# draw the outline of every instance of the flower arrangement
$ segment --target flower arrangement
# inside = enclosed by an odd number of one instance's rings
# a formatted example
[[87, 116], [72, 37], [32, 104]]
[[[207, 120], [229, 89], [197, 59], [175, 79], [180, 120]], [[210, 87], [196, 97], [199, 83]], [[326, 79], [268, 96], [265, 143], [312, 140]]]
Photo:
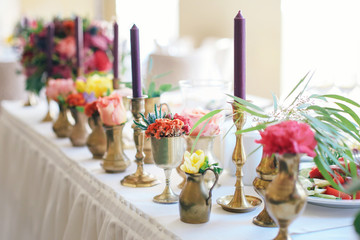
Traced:
[[88, 117], [97, 116], [99, 115], [99, 112], [97, 106], [97, 100], [94, 101], [86, 104], [84, 110], [85, 113]]
[[46, 95], [51, 99], [61, 104], [64, 104], [66, 99], [67, 99], [68, 95], [72, 94], [76, 92], [74, 81], [71, 79], [50, 79], [48, 82], [46, 89]]
[[[220, 132], [220, 118], [223, 116], [219, 113], [209, 118], [209, 122], [205, 125], [205, 122], [204, 122], [200, 124], [192, 131], [190, 135], [193, 136], [197, 136], [200, 132], [203, 127], [204, 127], [203, 131], [201, 132], [200, 136], [211, 136], [218, 135]], [[196, 124], [195, 123], [211, 111], [206, 111], [199, 109], [193, 109], [190, 111], [184, 111], [183, 114], [185, 118], [189, 119], [189, 124], [191, 128]]]
[[84, 108], [86, 104], [86, 101], [83, 94], [81, 93], [72, 93], [67, 96], [66, 101], [67, 105], [71, 108], [76, 108], [78, 111], [83, 112], [84, 112]]
[[218, 163], [213, 164], [209, 165], [208, 158], [209, 157], [205, 156], [204, 151], [199, 149], [200, 150], [198, 150], [191, 154], [190, 152], [186, 151], [184, 154], [184, 162], [180, 167], [181, 170], [187, 173], [191, 174], [204, 173], [206, 169], [211, 168], [217, 173], [220, 174], [222, 170], [219, 166], [218, 168]]
[[100, 117], [104, 125], [109, 126], [113, 126], [122, 124], [126, 122], [127, 121], [126, 110], [123, 103], [122, 96], [116, 92], [113, 92], [110, 96], [102, 97], [101, 97], [97, 100], [96, 105], [100, 115]]
[[145, 137], [149, 138], [150, 137], [154, 137], [158, 139], [165, 137], [177, 137], [189, 133], [190, 127], [188, 123], [188, 119], [183, 116], [176, 114], [173, 116], [170, 114], [162, 113], [161, 108], [158, 112], [156, 103], [155, 106], [154, 113], [149, 113], [147, 119], [142, 113], [141, 116], [144, 121], [145, 125], [141, 123], [134, 121], [134, 122], [140, 129], [145, 130]]
[[83, 93], [86, 97], [87, 98], [92, 98], [87, 100], [89, 101], [87, 102], [91, 102], [91, 100], [95, 100], [97, 98], [107, 96], [113, 91], [112, 75], [109, 74], [105, 75], [96, 74], [92, 74], [85, 79], [83, 78], [78, 78], [75, 82], [76, 88], [78, 92]]
[[287, 153], [305, 153], [309, 156], [313, 157], [317, 156], [314, 150], [317, 144], [315, 139], [314, 134], [311, 130], [308, 124], [291, 120], [268, 126], [265, 130], [260, 132], [261, 138], [262, 139], [254, 141], [263, 145], [263, 152], [267, 155], [271, 155], [277, 153], [281, 155]]
[[[46, 28], [41, 20], [36, 23], [29, 26], [27, 33], [29, 35], [28, 39], [24, 38], [26, 42], [22, 53], [21, 62], [24, 68], [24, 72], [27, 78], [26, 87], [27, 90], [37, 93], [44, 87], [45, 82], [42, 78], [46, 68]], [[55, 28], [54, 45], [54, 49], [52, 57], [52, 62], [51, 77], [56, 78], [73, 78], [77, 75], [76, 62], [76, 47], [74, 34], [75, 32], [75, 27], [73, 19], [65, 19], [55, 18], [53, 21]], [[99, 22], [91, 22], [87, 19], [83, 19], [84, 41], [84, 47], [82, 55], [84, 56], [84, 72], [88, 73], [96, 71], [107, 72], [111, 69], [111, 54], [110, 50], [112, 45], [112, 41], [107, 34], [108, 30], [107, 25]]]

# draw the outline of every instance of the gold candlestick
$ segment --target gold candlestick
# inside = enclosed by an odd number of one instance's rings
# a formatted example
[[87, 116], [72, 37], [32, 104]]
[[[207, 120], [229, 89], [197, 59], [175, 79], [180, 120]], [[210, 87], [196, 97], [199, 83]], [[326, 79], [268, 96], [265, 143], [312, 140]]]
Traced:
[[[121, 184], [125, 186], [132, 187], [150, 187], [156, 185], [160, 183], [157, 179], [143, 170], [143, 164], [144, 154], [143, 150], [144, 142], [144, 132], [137, 126], [133, 123], [132, 127], [134, 130], [134, 140], [136, 148], [136, 154], [135, 156], [137, 165], [137, 169], [135, 173], [127, 176], [122, 180], [121, 179]], [[144, 113], [144, 99], [147, 97], [145, 96], [137, 98], [131, 98], [131, 103], [132, 109], [131, 109], [135, 122], [142, 122], [140, 113]]]
[[50, 108], [50, 98], [48, 97], [46, 97], [47, 101], [48, 110], [45, 117], [42, 120], [42, 122], [52, 122], [53, 120], [53, 114]]
[[[244, 185], [242, 180], [243, 174], [242, 168], [246, 161], [245, 151], [244, 150], [242, 134], [236, 134], [236, 143], [232, 158], [233, 161], [236, 166], [236, 175], [235, 194], [231, 195], [224, 196], [217, 199], [217, 202], [224, 210], [232, 212], [237, 212], [239, 213], [252, 211], [260, 205], [262, 201], [258, 198], [254, 196], [249, 195], [245, 195], [244, 190]], [[233, 101], [232, 105], [233, 109], [233, 120], [237, 130], [241, 130], [245, 123], [245, 112], [239, 108], [239, 103]]]
[[120, 89], [120, 79], [118, 78], [114, 78], [113, 81], [113, 88], [114, 90], [119, 89]]
[[[262, 159], [260, 163], [256, 169], [258, 176], [254, 179], [253, 184], [255, 190], [264, 200], [266, 190], [268, 186], [276, 176], [278, 172], [275, 156], [269, 156], [263, 155]], [[275, 227], [277, 226], [273, 219], [269, 215], [266, 209], [265, 205], [264, 208], [257, 216], [253, 218], [253, 224], [263, 227]], [[266, 201], [265, 204], [266, 206]]]

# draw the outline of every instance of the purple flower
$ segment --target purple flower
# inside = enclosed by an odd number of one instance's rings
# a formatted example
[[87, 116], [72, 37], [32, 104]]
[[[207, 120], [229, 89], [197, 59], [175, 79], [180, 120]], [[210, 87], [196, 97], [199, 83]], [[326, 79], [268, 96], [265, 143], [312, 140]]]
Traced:
[[84, 92], [83, 95], [85, 99], [86, 103], [90, 103], [97, 100], [97, 98], [95, 96], [94, 92], [92, 92], [89, 94], [86, 92]]

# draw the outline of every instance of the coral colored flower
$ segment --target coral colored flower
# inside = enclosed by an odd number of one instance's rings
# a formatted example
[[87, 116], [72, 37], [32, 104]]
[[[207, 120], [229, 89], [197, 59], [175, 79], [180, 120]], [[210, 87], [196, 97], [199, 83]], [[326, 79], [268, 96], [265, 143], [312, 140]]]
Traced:
[[110, 126], [118, 125], [124, 123], [127, 119], [126, 114], [126, 110], [123, 104], [122, 100], [122, 96], [116, 93], [114, 93], [109, 96], [100, 98], [97, 101], [97, 107], [102, 121], [105, 125]]
[[191, 154], [187, 151], [184, 154], [184, 162], [180, 167], [180, 169], [187, 173], [194, 174], [199, 173], [199, 171], [202, 166], [205, 162], [205, 155], [203, 151], [201, 150], [197, 150], [195, 153]]
[[92, 115], [97, 113], [98, 115], [97, 101], [92, 101], [94, 102], [88, 103], [86, 104], [84, 110], [85, 114], [89, 117], [93, 116]]
[[86, 102], [84, 97], [82, 93], [75, 93], [68, 95], [66, 99], [66, 103], [71, 107], [81, 106], [85, 106]]
[[60, 41], [55, 47], [55, 52], [56, 50], [59, 54], [68, 58], [74, 57], [76, 52], [75, 38], [73, 36], [69, 36], [61, 40]]
[[161, 119], [156, 119], [154, 123], [150, 124], [145, 132], [145, 136], [148, 137], [154, 137], [158, 139], [162, 138], [163, 137], [175, 137], [183, 135], [185, 132], [184, 128], [184, 124], [181, 120], [177, 119], [172, 120], [172, 119], [163, 118]]
[[96, 68], [96, 70], [101, 71], [107, 71], [111, 69], [112, 65], [106, 53], [103, 51], [102, 51], [99, 50], [94, 53], [94, 61]]
[[314, 134], [311, 130], [308, 124], [302, 123], [295, 121], [285, 121], [278, 124], [267, 127], [265, 130], [260, 132], [261, 138], [262, 139], [254, 141], [263, 145], [263, 152], [267, 155], [271, 155], [274, 153], [282, 154], [289, 153], [304, 153], [314, 158], [316, 154], [314, 150], [317, 144], [315, 139]]
[[50, 79], [48, 82], [46, 89], [46, 95], [50, 98], [56, 101], [59, 101], [59, 97], [66, 99], [67, 96], [75, 92], [75, 85], [73, 80], [71, 79]]
[[[209, 122], [205, 127], [202, 133], [201, 132], [201, 136], [212, 136], [217, 135], [220, 133], [220, 129], [219, 122], [220, 124], [220, 119], [222, 116], [221, 114], [217, 114], [211, 118]], [[183, 113], [184, 117], [189, 119], [189, 124], [191, 129], [194, 125], [195, 125], [197, 121], [208, 113], [210, 111], [205, 111], [198, 109], [194, 109], [190, 111], [184, 111]], [[191, 136], [197, 136], [206, 122], [206, 121], [202, 123], [197, 127], [194, 130], [191, 134]]]

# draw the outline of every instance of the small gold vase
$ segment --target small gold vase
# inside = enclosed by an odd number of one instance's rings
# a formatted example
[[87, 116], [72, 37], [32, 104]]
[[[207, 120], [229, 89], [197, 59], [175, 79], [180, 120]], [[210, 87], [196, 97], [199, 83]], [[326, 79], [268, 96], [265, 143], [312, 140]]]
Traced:
[[34, 106], [38, 104], [38, 100], [36, 94], [33, 92], [28, 91], [27, 93], [28, 97], [27, 95], [27, 100], [24, 104], [25, 107], [32, 106]]
[[99, 115], [98, 114], [94, 114], [88, 119], [90, 128], [91, 127], [92, 131], [88, 136], [86, 144], [89, 150], [92, 154], [94, 159], [102, 159], [106, 151], [106, 144], [107, 140], [106, 139], [106, 135], [104, 129], [102, 125], [102, 122]]
[[[195, 224], [204, 223], [209, 221], [211, 211], [212, 203], [212, 190], [216, 184], [218, 180], [218, 175], [213, 169], [207, 168], [204, 173], [192, 174], [186, 173], [187, 179], [185, 185], [180, 193], [179, 202], [180, 220], [186, 223], [190, 223]], [[215, 180], [213, 186], [208, 190], [204, 183], [204, 176], [207, 171], [212, 171], [215, 175]]]
[[290, 236], [288, 233], [288, 227], [294, 219], [301, 214], [306, 204], [307, 195], [306, 191], [298, 181], [298, 172], [299, 168], [300, 154], [294, 154], [286, 153], [282, 155], [276, 155], [279, 166], [279, 173], [269, 185], [266, 191], [265, 197], [266, 201], [266, 208], [269, 214], [279, 227], [278, 235], [273, 239], [277, 240], [291, 240]]
[[104, 155], [102, 166], [105, 171], [111, 173], [124, 172], [129, 165], [130, 165], [130, 161], [123, 151], [122, 138], [122, 134], [123, 128], [125, 124], [113, 126], [104, 126], [105, 131], [106, 135], [107, 144], [105, 156]]
[[[268, 156], [263, 153], [263, 155], [260, 163], [257, 167], [256, 170], [258, 177], [254, 178], [253, 185], [255, 190], [264, 200], [266, 190], [268, 186], [276, 176], [278, 172], [277, 164], [276, 163], [276, 159], [274, 155]], [[276, 227], [276, 223], [274, 221], [269, 215], [266, 209], [265, 205], [264, 208], [257, 216], [253, 218], [253, 224], [263, 227]], [[266, 206], [266, 201], [265, 204]]]
[[177, 167], [181, 163], [182, 159], [185, 149], [185, 142], [184, 137], [181, 136], [177, 137], [164, 137], [160, 139], [156, 139], [155, 137], [151, 137], [151, 142], [153, 158], [156, 165], [160, 168], [164, 169], [166, 181], [165, 187], [162, 193], [154, 197], [152, 201], [159, 203], [174, 203], [178, 202], [178, 196], [172, 190], [170, 186], [170, 178], [172, 169]]
[[69, 112], [68, 108], [64, 105], [60, 103], [59, 104], [59, 114], [57, 120], [53, 123], [53, 127], [52, 127], [54, 132], [58, 138], [65, 138], [70, 137], [71, 133], [72, 133], [73, 127], [69, 120], [68, 114]]
[[[167, 108], [167, 112], [170, 112], [170, 110], [167, 104], [163, 103], [164, 104], [160, 104], [160, 97], [155, 97], [151, 98], [145, 98], [145, 111], [144, 116], [148, 117], [147, 116], [148, 114], [154, 112], [154, 107], [156, 103], [157, 107], [162, 107], [160, 106], [165, 105]], [[145, 155], [144, 162], [146, 164], [153, 164], [154, 162], [154, 161], [151, 149], [152, 149], [151, 145], [151, 141], [150, 138], [145, 138], [144, 143], [143, 151]]]
[[[209, 164], [219, 163], [219, 161], [215, 155], [213, 151], [214, 141], [217, 136], [218, 135], [213, 135], [215, 136], [200, 136], [196, 145], [194, 149], [194, 151], [198, 149], [199, 149], [203, 150], [205, 154], [208, 158]], [[204, 182], [208, 189], [210, 189], [213, 184], [215, 180], [215, 177], [211, 174], [207, 173], [209, 174], [204, 175]], [[194, 142], [196, 138], [196, 136], [186, 136], [187, 151], [191, 152], [191, 149]], [[186, 174], [180, 169], [179, 165], [176, 170], [181, 177], [183, 177], [183, 180], [178, 186], [181, 190], [185, 184], [186, 180]], [[185, 162], [183, 158], [182, 163]]]
[[79, 111], [74, 107], [70, 107], [70, 111], [75, 121], [75, 124], [72, 131], [70, 136], [70, 140], [73, 146], [77, 147], [80, 146], [85, 146], [86, 144], [87, 139], [88, 135], [87, 124], [88, 118], [85, 114], [84, 112]]

